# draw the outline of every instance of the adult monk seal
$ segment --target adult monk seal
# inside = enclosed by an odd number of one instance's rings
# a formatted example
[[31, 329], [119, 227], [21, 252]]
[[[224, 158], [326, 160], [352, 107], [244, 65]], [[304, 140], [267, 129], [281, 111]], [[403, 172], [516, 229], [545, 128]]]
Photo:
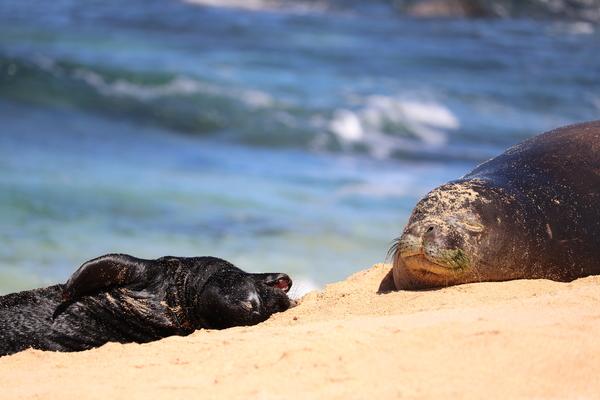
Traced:
[[265, 320], [274, 313], [287, 310], [293, 303], [286, 294], [293, 283], [287, 274], [277, 273], [249, 274], [222, 259], [211, 257], [165, 257], [154, 260], [145, 260], [122, 254], [110, 254], [85, 262], [65, 284], [0, 296], [0, 355], [7, 355], [31, 347], [44, 350], [75, 351], [93, 348], [108, 342], [148, 342], [172, 335], [186, 335], [200, 328], [220, 329], [240, 325], [253, 325]]
[[390, 251], [393, 256], [393, 279], [396, 289], [437, 287], [471, 282], [542, 278], [563, 281], [600, 273], [600, 120], [560, 128], [534, 137], [510, 148], [502, 154], [480, 165], [462, 178], [445, 184], [429, 192], [416, 206], [401, 237], [397, 240]]

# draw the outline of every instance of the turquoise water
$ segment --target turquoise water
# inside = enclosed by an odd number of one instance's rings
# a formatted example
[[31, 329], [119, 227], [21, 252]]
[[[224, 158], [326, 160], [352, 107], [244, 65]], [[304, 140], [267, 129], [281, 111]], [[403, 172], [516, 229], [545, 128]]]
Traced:
[[147, 258], [168, 255], [212, 255], [226, 258], [248, 271], [288, 271], [299, 283], [299, 291], [322, 285], [383, 260], [391, 240], [399, 234], [417, 199], [438, 184], [466, 173], [477, 163], [534, 134], [563, 124], [598, 118], [600, 102], [600, 35], [597, 26], [583, 22], [516, 20], [415, 20], [380, 12], [294, 12], [206, 7], [173, 1], [4, 1], [0, 8], [0, 293], [64, 281], [81, 262], [107, 252], [124, 252]]

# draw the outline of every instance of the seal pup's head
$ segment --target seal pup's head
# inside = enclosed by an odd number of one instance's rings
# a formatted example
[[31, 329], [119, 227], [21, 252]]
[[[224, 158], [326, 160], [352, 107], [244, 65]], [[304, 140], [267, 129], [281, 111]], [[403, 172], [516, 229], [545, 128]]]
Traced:
[[87, 296], [108, 296], [109, 300], [103, 303], [112, 308], [112, 314], [129, 313], [128, 317], [141, 319], [149, 324], [158, 323], [186, 330], [203, 328], [218, 329], [242, 325], [253, 325], [268, 319], [272, 314], [286, 310], [296, 304], [286, 296], [293, 283], [288, 275], [281, 273], [247, 273], [224, 260], [213, 257], [164, 257], [154, 260], [139, 259], [125, 254], [108, 254], [86, 262], [72, 275], [63, 288], [63, 302], [55, 312], [55, 318], [71, 304]]
[[253, 325], [264, 321], [275, 313], [284, 311], [295, 305], [294, 301], [289, 299], [286, 293], [291, 289], [292, 281], [287, 274], [279, 273], [264, 273], [252, 274], [237, 270], [226, 269], [213, 274], [194, 297], [193, 303], [202, 320], [201, 325], [208, 328], [219, 329], [243, 325]]
[[[520, 234], [514, 234], [515, 230], [509, 228], [519, 217], [519, 211], [514, 205], [514, 198], [509, 194], [481, 179], [464, 179], [445, 184], [431, 191], [416, 205], [401, 237], [397, 239], [390, 250], [393, 260], [393, 273], [394, 283], [397, 289], [414, 289], [446, 286], [461, 283], [495, 280], [500, 280], [498, 271], [503, 267], [496, 261], [508, 255], [502, 252], [514, 251], [513, 244], [518, 242]], [[502, 280], [507, 279], [504, 272]]]

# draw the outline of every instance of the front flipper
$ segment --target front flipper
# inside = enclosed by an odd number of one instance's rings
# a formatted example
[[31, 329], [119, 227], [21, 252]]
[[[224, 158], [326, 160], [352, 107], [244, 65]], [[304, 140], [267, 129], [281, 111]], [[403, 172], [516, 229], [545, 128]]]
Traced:
[[147, 270], [153, 262], [150, 260], [145, 260], [122, 254], [109, 254], [91, 260], [84, 263], [68, 280], [63, 290], [63, 300], [67, 302], [75, 301], [83, 296], [95, 293], [110, 288], [146, 282]]

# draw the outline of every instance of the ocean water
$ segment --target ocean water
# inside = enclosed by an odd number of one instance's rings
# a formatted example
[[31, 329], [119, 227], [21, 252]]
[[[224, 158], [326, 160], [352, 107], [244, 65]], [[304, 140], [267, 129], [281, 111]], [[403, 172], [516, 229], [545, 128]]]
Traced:
[[384, 260], [391, 241], [400, 233], [416, 201], [431, 188], [467, 173], [473, 166], [525, 138], [560, 125], [598, 118], [600, 111], [600, 27], [583, 21], [518, 19], [478, 20], [415, 20], [366, 6], [342, 12], [306, 9], [276, 10], [261, 7], [245, 8], [210, 6], [167, 0], [79, 1], [0, 0], [0, 294], [63, 281], [85, 260], [110, 252], [123, 252], [142, 257], [212, 255], [228, 259], [247, 271], [287, 271], [297, 283], [297, 295]]

